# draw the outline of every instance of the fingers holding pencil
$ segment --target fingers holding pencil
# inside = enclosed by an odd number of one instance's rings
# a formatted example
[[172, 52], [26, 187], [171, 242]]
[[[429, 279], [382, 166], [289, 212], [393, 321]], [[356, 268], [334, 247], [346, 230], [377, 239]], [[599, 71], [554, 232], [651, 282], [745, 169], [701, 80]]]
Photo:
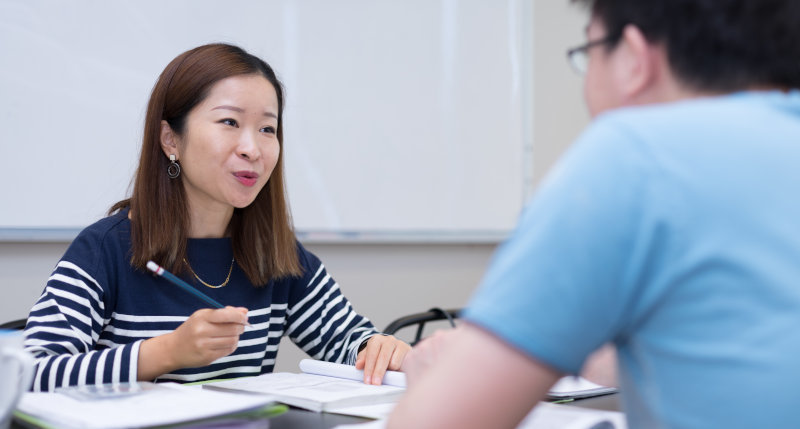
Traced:
[[147, 267], [150, 271], [209, 305], [214, 308], [199, 309], [195, 312], [173, 332], [166, 335], [167, 339], [164, 343], [169, 350], [169, 354], [178, 368], [204, 366], [209, 364], [215, 360], [233, 353], [238, 346], [239, 336], [246, 330], [252, 329], [248, 322], [248, 309], [241, 307], [225, 306], [200, 291], [154, 262], [149, 260]]
[[234, 352], [238, 346], [239, 336], [243, 329], [242, 321], [246, 314], [246, 310], [242, 308], [227, 307], [222, 309], [202, 309], [197, 311], [173, 331], [145, 340], [140, 347], [137, 375], [137, 380], [152, 380], [160, 375], [180, 369], [206, 366], [213, 362]]
[[248, 310], [243, 307], [237, 307], [227, 306], [223, 308], [214, 310], [210, 309], [206, 309], [209, 313], [208, 317], [210, 322], [222, 326], [233, 326], [237, 328], [238, 334], [241, 334], [249, 324], [248, 321]]
[[236, 349], [247, 318], [246, 314], [247, 310], [243, 308], [226, 307], [221, 309], [201, 309], [194, 313], [172, 333], [171, 349], [173, 357], [181, 363], [181, 367], [195, 367], [208, 365], [215, 360], [233, 353]]

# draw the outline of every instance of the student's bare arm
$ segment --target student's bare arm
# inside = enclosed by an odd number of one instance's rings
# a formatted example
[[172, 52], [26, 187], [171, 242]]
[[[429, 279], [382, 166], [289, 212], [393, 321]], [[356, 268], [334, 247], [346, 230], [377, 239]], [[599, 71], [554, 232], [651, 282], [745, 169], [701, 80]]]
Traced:
[[617, 372], [617, 356], [615, 347], [611, 344], [607, 344], [602, 347], [590, 355], [587, 359], [581, 371], [581, 376], [595, 383], [606, 386], [619, 387]]
[[403, 366], [409, 377], [409, 389], [390, 417], [388, 428], [488, 428], [513, 428], [535, 405], [560, 376], [559, 372], [530, 357], [489, 333], [467, 323], [463, 323], [460, 327], [450, 333], [433, 338], [431, 342], [414, 348], [407, 356]]

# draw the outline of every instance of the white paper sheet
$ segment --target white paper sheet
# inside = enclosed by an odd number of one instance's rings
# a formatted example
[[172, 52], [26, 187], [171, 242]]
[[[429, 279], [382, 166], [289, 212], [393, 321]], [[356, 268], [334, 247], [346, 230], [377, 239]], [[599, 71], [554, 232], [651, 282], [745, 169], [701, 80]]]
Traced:
[[[363, 381], [364, 377], [364, 370], [357, 370], [354, 366], [309, 359], [304, 359], [300, 361], [299, 366], [303, 373], [322, 375], [359, 381]], [[388, 385], [405, 388], [406, 386], [406, 377], [404, 373], [396, 371], [386, 371], [383, 380], [383, 385]]]

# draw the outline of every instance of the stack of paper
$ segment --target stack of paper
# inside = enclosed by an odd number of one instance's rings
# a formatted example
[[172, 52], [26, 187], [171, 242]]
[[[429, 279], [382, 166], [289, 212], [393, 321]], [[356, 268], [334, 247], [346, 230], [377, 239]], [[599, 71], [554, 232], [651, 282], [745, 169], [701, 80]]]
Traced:
[[189, 387], [171, 384], [131, 383], [132, 387], [126, 384], [99, 388], [92, 386], [68, 389], [55, 393], [24, 393], [18, 405], [18, 416], [35, 423], [61, 428], [100, 429], [117, 429], [159, 426], [197, 421], [259, 409], [274, 403], [274, 398], [257, 395], [243, 395], [205, 390], [195, 387]]

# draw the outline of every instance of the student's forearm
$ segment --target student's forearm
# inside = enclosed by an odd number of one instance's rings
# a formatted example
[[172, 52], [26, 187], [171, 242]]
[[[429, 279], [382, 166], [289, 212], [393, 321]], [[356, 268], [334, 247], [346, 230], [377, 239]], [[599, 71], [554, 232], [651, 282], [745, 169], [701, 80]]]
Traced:
[[618, 387], [619, 385], [617, 374], [617, 358], [615, 346], [607, 344], [602, 347], [590, 355], [581, 371], [581, 376], [595, 383], [607, 386]]
[[465, 428], [514, 427], [546, 393], [548, 388], [559, 378], [559, 372], [524, 354], [488, 332], [464, 323], [448, 340], [434, 364], [416, 377], [409, 376], [409, 391], [398, 404], [388, 422], [388, 428], [430, 428], [453, 427]]

